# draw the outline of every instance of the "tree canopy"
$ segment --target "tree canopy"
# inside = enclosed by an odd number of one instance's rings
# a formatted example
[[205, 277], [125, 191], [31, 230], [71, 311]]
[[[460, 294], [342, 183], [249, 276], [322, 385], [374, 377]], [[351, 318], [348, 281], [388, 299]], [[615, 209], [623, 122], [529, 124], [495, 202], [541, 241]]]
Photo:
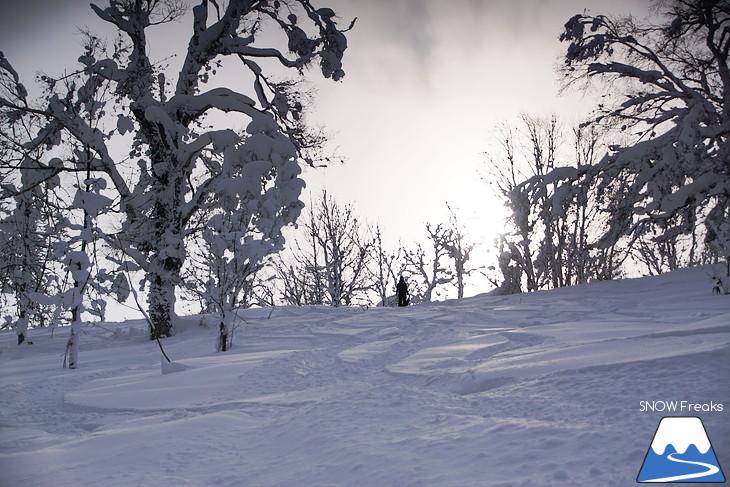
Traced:
[[[153, 337], [172, 335], [176, 288], [184, 282], [181, 275], [187, 259], [186, 240], [204, 226], [216, 229], [221, 219], [234, 220], [255, 261], [282, 247], [281, 229], [297, 220], [303, 206], [299, 198], [303, 186], [300, 164], [311, 163], [323, 139], [306, 125], [301, 92], [295, 79], [276, 79], [265, 70], [270, 61], [300, 76], [308, 66], [316, 65], [323, 76], [337, 81], [343, 78], [342, 58], [348, 42], [331, 8], [315, 8], [309, 0], [232, 0], [225, 2], [201, 0], [193, 7], [190, 39], [181, 39], [182, 63], [177, 73], [150, 58], [150, 28], [184, 18], [189, 7], [178, 0], [110, 0], [106, 6], [90, 5], [99, 18], [115, 27], [119, 35], [111, 46], [89, 34], [78, 70], [59, 78], [44, 76], [45, 90], [41, 100], [28, 100], [28, 93], [10, 62], [0, 52], [0, 70], [3, 92], [0, 97], [4, 135], [9, 133], [32, 117], [39, 122], [24, 144], [12, 146], [21, 163], [8, 163], [3, 169], [3, 198], [10, 198], [31, 190], [15, 173], [34, 171], [33, 184], [43, 184], [63, 173], [86, 173], [87, 185], [91, 178], [103, 187], [103, 194], [65, 207], [63, 211], [78, 210], [95, 217], [114, 213], [117, 222], [94, 234], [116, 251], [120, 271], [131, 266], [144, 272]], [[230, 86], [217, 86], [212, 77], [224, 61], [237, 63], [239, 71]], [[45, 153], [28, 164], [26, 155], [42, 147]], [[218, 123], [210, 114], [226, 114], [233, 117]], [[279, 32], [279, 42], [261, 33]], [[130, 150], [121, 154], [114, 148], [131, 144]], [[84, 228], [98, 228], [86, 222]], [[51, 160], [49, 153], [61, 154]]]
[[582, 168], [572, 182], [580, 186], [590, 180], [598, 180], [600, 189], [613, 194], [612, 203], [605, 208], [612, 215], [603, 243], [609, 244], [624, 236], [635, 237], [658, 229], [656, 240], [660, 242], [686, 235], [701, 241], [716, 255], [730, 257], [730, 147], [727, 140], [730, 130], [730, 69], [727, 64], [730, 47], [730, 2], [723, 0], [673, 0], [655, 2], [654, 7], [661, 20], [655, 24], [630, 17], [578, 14], [566, 23], [560, 39], [569, 44], [564, 60], [565, 85], [591, 87], [591, 81], [600, 81], [603, 100], [590, 124], [609, 122], [621, 129], [627, 137], [627, 143], [614, 145], [611, 152], [595, 165]]

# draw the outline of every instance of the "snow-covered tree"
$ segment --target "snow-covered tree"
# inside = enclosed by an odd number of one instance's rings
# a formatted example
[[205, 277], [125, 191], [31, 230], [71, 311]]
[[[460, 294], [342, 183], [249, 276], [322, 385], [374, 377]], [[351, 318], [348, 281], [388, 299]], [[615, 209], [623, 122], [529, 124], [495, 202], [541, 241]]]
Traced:
[[512, 252], [515, 250], [514, 245], [507, 242], [505, 235], [501, 235], [496, 241], [498, 252], [498, 267], [501, 274], [501, 282], [494, 279], [490, 279], [496, 287], [494, 295], [507, 295], [522, 293], [523, 268], [515, 257]]
[[426, 250], [419, 242], [413, 250], [405, 250], [404, 255], [404, 269], [409, 278], [410, 293], [413, 297], [410, 302], [431, 302], [433, 298], [444, 286], [453, 282], [454, 272], [450, 265], [449, 246], [452, 240], [452, 231], [442, 224], [434, 225], [427, 223], [426, 228], [429, 246]]
[[369, 227], [359, 219], [352, 204], [340, 205], [327, 191], [322, 191], [309, 208], [302, 227], [304, 235], [302, 239], [298, 239], [293, 249], [294, 265], [279, 264], [279, 276], [285, 287], [284, 297], [291, 304], [312, 304], [323, 304], [332, 306], [351, 305], [365, 300], [372, 286], [369, 268], [372, 258], [372, 238]]
[[[500, 291], [522, 289], [529, 291], [552, 287], [562, 287], [584, 282], [592, 278], [608, 278], [615, 277], [628, 252], [619, 257], [621, 247], [617, 244], [597, 248], [595, 243], [604, 232], [606, 218], [602, 209], [613, 202], [617, 189], [608, 187], [599, 192], [595, 182], [587, 181], [582, 185], [571, 185], [581, 169], [594, 165], [606, 146], [607, 134], [596, 127], [579, 127], [573, 130], [572, 148], [556, 117], [540, 118], [523, 115], [520, 128], [506, 128], [501, 131], [502, 150], [489, 155], [490, 179], [500, 196], [504, 198], [509, 211], [507, 230], [498, 241], [499, 266], [504, 275], [505, 284], [500, 286]], [[512, 283], [517, 275], [524, 283]]]
[[[616, 191], [605, 191], [599, 195], [595, 183], [573, 187], [569, 198], [561, 198], [560, 203], [566, 216], [567, 232], [567, 241], [565, 247], [565, 255], [562, 260], [565, 270], [566, 285], [585, 283], [592, 279], [606, 280], [620, 277], [622, 264], [628, 257], [626, 247], [621, 243], [599, 247], [594, 245], [606, 227], [607, 216], [603, 210], [606, 202], [615, 196]], [[578, 125], [572, 129], [573, 154], [576, 167], [587, 167], [593, 165], [605, 154], [607, 143], [612, 132], [607, 127]]]
[[482, 267], [480, 266], [474, 266], [471, 258], [471, 254], [476, 244], [469, 240], [462, 225], [459, 221], [457, 214], [451, 207], [447, 205], [450, 214], [449, 227], [450, 232], [449, 239], [446, 244], [446, 250], [453, 263], [455, 283], [457, 288], [457, 298], [464, 298], [465, 279]]
[[[295, 81], [275, 81], [265, 73], [263, 61], [300, 72], [316, 61], [324, 77], [340, 80], [344, 75], [341, 62], [347, 43], [342, 30], [338, 29], [335, 14], [330, 8], [315, 8], [309, 0], [231, 0], [226, 3], [201, 0], [192, 8], [192, 31], [179, 70], [175, 73], [150, 59], [150, 28], [183, 18], [188, 8], [178, 0], [110, 0], [106, 7], [91, 6], [100, 19], [114, 26], [121, 35], [109, 52], [88, 52], [80, 58], [80, 72], [109, 84], [116, 97], [113, 114], [107, 111], [104, 125], [92, 125], [79, 114], [77, 103], [89, 88], [88, 83], [67, 86], [65, 92], [53, 84], [41, 109], [0, 97], [0, 106], [9, 111], [32, 111], [47, 120], [37, 137], [59, 146], [64, 133], [92, 151], [91, 172], [105, 175], [116, 195], [115, 201], [122, 220], [118, 235], [107, 242], [118, 244], [146, 275], [148, 307], [153, 337], [172, 335], [176, 286], [181, 284], [181, 273], [187, 256], [184, 243], [196, 215], [211, 200], [221, 201], [224, 207], [246, 206], [251, 228], [263, 235], [275, 234], [298, 217], [302, 207], [299, 196], [304, 183], [300, 178], [300, 161], [310, 162], [323, 139], [306, 128], [301, 95]], [[235, 87], [216, 86], [217, 68], [235, 63], [241, 68]], [[270, 32], [279, 32], [285, 48], [264, 45]], [[114, 147], [132, 144], [127, 154], [115, 154]], [[72, 161], [64, 161], [63, 171], [79, 170]], [[243, 126], [243, 135], [238, 133], [229, 126]], [[7, 62], [0, 67], [14, 74]]]
[[258, 283], [257, 276], [265, 266], [267, 256], [279, 245], [280, 235], [276, 232], [266, 235], [256, 231], [252, 224], [252, 215], [248, 214], [245, 206], [239, 203], [233, 208], [215, 208], [215, 214], [204, 216], [205, 224], [197, 239], [192, 241], [190, 256], [183, 273], [186, 289], [197, 295], [202, 303], [202, 312], [217, 313], [220, 318], [218, 349], [225, 352], [228, 347], [228, 338], [231, 334], [237, 308], [245, 308], [256, 304], [255, 289]]
[[40, 173], [29, 168], [35, 165], [31, 158], [23, 158], [18, 167], [28, 169], [22, 172], [19, 188], [12, 184], [6, 185], [3, 192], [13, 194], [14, 207], [0, 221], [0, 250], [3, 256], [0, 272], [3, 284], [3, 300], [9, 307], [13, 305], [17, 310], [14, 320], [19, 344], [25, 341], [29, 325], [41, 326], [49, 323], [43, 309], [30, 297], [36, 293], [52, 292], [48, 276], [49, 272], [54, 271], [51, 253], [56, 236], [53, 222], [49, 220], [49, 193], [53, 188], [53, 179], [42, 185], [36, 184], [35, 178]]
[[99, 254], [97, 245], [107, 237], [98, 224], [100, 216], [110, 211], [114, 201], [101, 193], [106, 189], [107, 185], [105, 178], [92, 178], [90, 168], [86, 173], [87, 178], [76, 185], [76, 191], [70, 209], [80, 214], [79, 223], [69, 220], [65, 222], [65, 240], [54, 248], [58, 258], [65, 267], [66, 274], [70, 277], [71, 286], [50, 299], [59, 311], [64, 310], [70, 313], [71, 326], [67, 343], [64, 365], [73, 370], [78, 366], [78, 352], [81, 329], [86, 320], [84, 315], [89, 314], [104, 321], [108, 295], [114, 294], [118, 302], [124, 302], [129, 295], [129, 285], [125, 272], [111, 273], [104, 267], [99, 264]]
[[[13, 324], [18, 336], [18, 344], [25, 341], [28, 327], [50, 325], [50, 317], [47, 310], [30, 297], [35, 293], [54, 293], [52, 280], [48, 277], [59, 269], [53, 262], [52, 250], [59, 237], [59, 224], [54, 207], [59, 199], [57, 193], [61, 182], [55, 167], [59, 161], [54, 158], [47, 162], [46, 152], [48, 144], [42, 139], [34, 140], [40, 126], [40, 117], [31, 111], [11, 110], [1, 110], [0, 115], [0, 252], [3, 256], [0, 265], [0, 278], [2, 282], [1, 296], [4, 310], [16, 309], [15, 316], [4, 316], [5, 322]], [[27, 106], [27, 91], [20, 81], [17, 73], [0, 52], [0, 98], [14, 104]]]
[[281, 258], [274, 261], [277, 282], [279, 283], [281, 298], [285, 304], [297, 306], [303, 306], [308, 304], [323, 303], [322, 297], [317, 295], [311, 295], [312, 291], [316, 292], [322, 289], [316, 285], [313, 279], [314, 276], [300, 272], [299, 268], [292, 264], [287, 263]]
[[[106, 179], [92, 177], [94, 157], [91, 148], [75, 138], [69, 138], [48, 124], [38, 125], [38, 120], [48, 114], [31, 107], [12, 67], [6, 62], [0, 64], [0, 71], [5, 80], [13, 79], [15, 87], [5, 82], [2, 99], [6, 104], [2, 114], [2, 140], [7, 153], [18, 155], [18, 163], [11, 157], [4, 159], [2, 169], [9, 172], [9, 180], [19, 181], [19, 185], [9, 184], [2, 187], [2, 201], [12, 197], [16, 203], [15, 210], [3, 222], [3, 242], [9, 242], [8, 261], [15, 263], [15, 280], [26, 292], [16, 297], [19, 307], [19, 323], [24, 327], [27, 323], [26, 308], [31, 308], [37, 316], [39, 310], [55, 309], [51, 322], [54, 326], [64, 319], [64, 310], [71, 324], [64, 365], [75, 369], [78, 362], [78, 340], [81, 326], [90, 313], [103, 320], [106, 303], [105, 297], [112, 288], [120, 289], [126, 281], [123, 275], [114, 275], [97, 265], [97, 242], [105, 236], [97, 225], [98, 217], [110, 209], [113, 200], [101, 193], [106, 189]], [[59, 83], [66, 95], [64, 101], [82, 122], [96, 129], [104, 118], [104, 80], [93, 72], [71, 74], [58, 81], [42, 76], [46, 88], [52, 93]], [[88, 33], [84, 37], [87, 56], [99, 51], [100, 41]], [[65, 158], [52, 157], [47, 153], [62, 144], [66, 151], [57, 151]], [[36, 285], [31, 289], [27, 284], [27, 276], [35, 276]], [[6, 238], [6, 230], [18, 230], [17, 236]]]
[[634, 238], [655, 234], [654, 240], [659, 243], [672, 240], [681, 235], [706, 246], [717, 256], [730, 257], [730, 151], [730, 68], [728, 64], [730, 45], [730, 2], [714, 0], [672, 0], [655, 2], [654, 6], [660, 17], [656, 23], [642, 22], [630, 17], [578, 14], [566, 23], [560, 40], [569, 43], [565, 59], [564, 71], [566, 87], [595, 80], [603, 81], [603, 98], [592, 122], [599, 123], [607, 120], [624, 130], [629, 138], [628, 143], [618, 144], [597, 164], [583, 168], [573, 177], [565, 180], [574, 186], [581, 186], [597, 180], [599, 192], [606, 188], [616, 189], [615, 180], [625, 181], [608, 209], [612, 217], [602, 243], [608, 246], [627, 234]]
[[[515, 191], [517, 187], [529, 177], [536, 175], [536, 170], [529, 157], [523, 157], [524, 149], [520, 132], [514, 127], [506, 125], [500, 129], [499, 138], [500, 149], [499, 153], [487, 153], [488, 174], [487, 179], [493, 187], [498, 196], [505, 198], [505, 204], [510, 210], [509, 222], [512, 226], [512, 232], [508, 232], [514, 236], [508, 243], [504, 238], [502, 245], [510, 248], [509, 252], [501, 251], [500, 255], [510, 257], [522, 271], [521, 275], [525, 275], [527, 291], [538, 289], [538, 279], [536, 275], [535, 256], [536, 254], [534, 236], [537, 220], [534, 214], [531, 214], [532, 204], [522, 193]], [[523, 115], [523, 124], [528, 119]]]
[[[553, 190], [541, 184], [544, 176], [558, 165], [559, 152], [563, 141], [557, 117], [543, 118], [523, 114], [519, 128], [504, 127], [500, 135], [501, 150], [500, 154], [490, 154], [491, 180], [500, 195], [506, 199], [506, 204], [510, 211], [509, 222], [512, 228], [509, 237], [503, 244], [510, 249], [499, 253], [504, 256], [509, 255], [525, 276], [525, 286], [527, 291], [537, 290], [556, 280], [562, 271], [560, 267], [561, 256], [558, 248], [561, 238], [560, 211], [553, 211]], [[537, 184], [525, 184], [532, 181]]]
[[389, 306], [389, 299], [393, 297], [394, 290], [399, 277], [402, 274], [403, 268], [402, 256], [403, 252], [402, 246], [395, 252], [388, 251], [384, 245], [382, 232], [379, 225], [376, 225], [375, 234], [373, 241], [373, 260], [370, 271], [374, 289], [378, 296], [380, 305], [385, 306]]

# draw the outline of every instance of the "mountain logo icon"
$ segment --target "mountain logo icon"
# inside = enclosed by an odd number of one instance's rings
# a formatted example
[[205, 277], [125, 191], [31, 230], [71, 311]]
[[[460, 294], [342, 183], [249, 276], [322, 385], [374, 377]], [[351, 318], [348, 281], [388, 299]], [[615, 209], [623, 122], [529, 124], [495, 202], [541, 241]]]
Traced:
[[638, 483], [658, 483], [681, 482], [706, 483], [724, 483], [726, 479], [720, 466], [701, 419], [697, 417], [663, 417], [659, 424], [645, 458], [637, 478]]

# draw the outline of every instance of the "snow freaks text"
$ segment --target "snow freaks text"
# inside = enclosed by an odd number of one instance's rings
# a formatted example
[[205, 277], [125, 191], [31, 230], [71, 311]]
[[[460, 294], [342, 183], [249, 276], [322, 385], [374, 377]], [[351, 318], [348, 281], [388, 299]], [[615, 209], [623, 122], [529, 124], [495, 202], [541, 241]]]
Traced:
[[663, 400], [651, 401], [642, 400], [640, 403], [640, 412], [666, 412], [687, 413], [710, 412], [723, 412], [724, 407], [722, 403], [716, 403], [712, 401], [708, 403], [697, 403], [685, 400], [679, 401], [667, 401]]

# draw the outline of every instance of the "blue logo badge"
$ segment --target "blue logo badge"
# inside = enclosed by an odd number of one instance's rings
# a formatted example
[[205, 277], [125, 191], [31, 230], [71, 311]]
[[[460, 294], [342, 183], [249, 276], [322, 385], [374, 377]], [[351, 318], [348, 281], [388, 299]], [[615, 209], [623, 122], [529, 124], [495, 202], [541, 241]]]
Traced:
[[722, 483], [726, 481], [701, 419], [697, 417], [664, 417], [660, 422], [637, 478], [637, 482], [643, 483], [676, 482], [711, 483]]

